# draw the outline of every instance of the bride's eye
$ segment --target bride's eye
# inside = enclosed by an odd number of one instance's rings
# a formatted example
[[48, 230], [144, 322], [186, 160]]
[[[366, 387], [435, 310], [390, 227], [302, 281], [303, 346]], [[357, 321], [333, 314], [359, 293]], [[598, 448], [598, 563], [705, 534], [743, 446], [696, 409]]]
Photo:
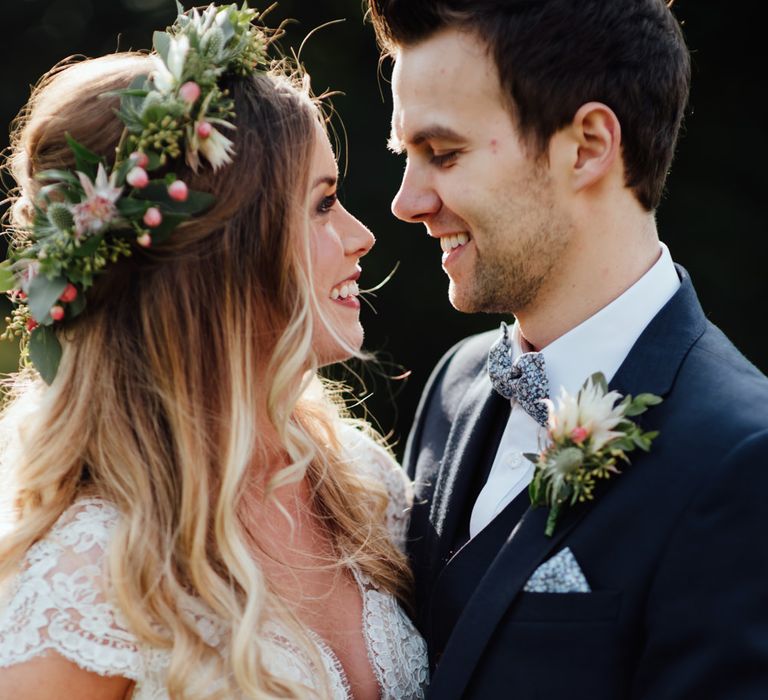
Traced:
[[318, 207], [318, 212], [323, 213], [327, 213], [331, 211], [338, 200], [338, 196], [335, 192], [331, 195], [328, 195], [322, 199]]

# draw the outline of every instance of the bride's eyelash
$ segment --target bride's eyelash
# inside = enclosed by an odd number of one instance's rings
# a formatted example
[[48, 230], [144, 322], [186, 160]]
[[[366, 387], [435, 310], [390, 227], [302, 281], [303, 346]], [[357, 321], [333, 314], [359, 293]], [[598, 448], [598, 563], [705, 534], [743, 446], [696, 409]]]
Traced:
[[328, 213], [338, 201], [338, 196], [336, 192], [323, 198], [320, 203], [318, 207], [318, 211], [322, 213]]

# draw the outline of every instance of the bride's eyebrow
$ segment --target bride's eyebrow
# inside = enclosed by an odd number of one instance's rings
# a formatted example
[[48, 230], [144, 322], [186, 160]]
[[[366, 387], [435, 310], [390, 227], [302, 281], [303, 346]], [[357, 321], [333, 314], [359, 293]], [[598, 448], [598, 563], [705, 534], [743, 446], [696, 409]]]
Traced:
[[325, 175], [318, 178], [313, 185], [312, 188], [313, 190], [321, 185], [324, 185], [332, 187], [337, 186], [338, 182], [338, 177], [336, 176]]

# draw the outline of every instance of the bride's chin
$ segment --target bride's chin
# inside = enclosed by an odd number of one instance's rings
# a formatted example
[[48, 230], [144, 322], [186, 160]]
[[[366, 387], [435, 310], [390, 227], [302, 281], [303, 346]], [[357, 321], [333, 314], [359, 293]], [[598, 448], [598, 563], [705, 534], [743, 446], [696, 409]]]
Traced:
[[361, 351], [364, 336], [363, 327], [359, 323], [355, 329], [346, 329], [345, 333], [337, 333], [342, 342], [328, 334], [324, 334], [312, 344], [320, 367], [326, 366], [348, 360]]

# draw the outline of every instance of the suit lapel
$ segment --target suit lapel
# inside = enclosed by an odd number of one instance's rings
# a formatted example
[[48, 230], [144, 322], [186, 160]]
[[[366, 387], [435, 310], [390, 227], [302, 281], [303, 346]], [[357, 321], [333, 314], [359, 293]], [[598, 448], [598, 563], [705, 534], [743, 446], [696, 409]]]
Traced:
[[[462, 697], [478, 662], [494, 630], [536, 568], [554, 553], [566, 537], [590, 511], [590, 503], [570, 507], [562, 514], [553, 537], [544, 536], [547, 508], [529, 508], [490, 566], [456, 624], [440, 661], [430, 689], [430, 696], [444, 700]], [[611, 383], [611, 387], [623, 394], [649, 392], [664, 396], [669, 393], [683, 359], [706, 328], [706, 321], [687, 273], [678, 266], [682, 286], [668, 303], [651, 322], [632, 349]], [[652, 408], [642, 417], [651, 424], [653, 412]]]
[[509, 403], [492, 389], [487, 374], [483, 371], [476, 378], [463, 398], [449, 433], [430, 510], [430, 518], [434, 540], [429, 549], [437, 563], [444, 560], [451, 547], [467, 505], [473, 475], [485, 465], [479, 464], [488, 435], [498, 414], [504, 410]]

